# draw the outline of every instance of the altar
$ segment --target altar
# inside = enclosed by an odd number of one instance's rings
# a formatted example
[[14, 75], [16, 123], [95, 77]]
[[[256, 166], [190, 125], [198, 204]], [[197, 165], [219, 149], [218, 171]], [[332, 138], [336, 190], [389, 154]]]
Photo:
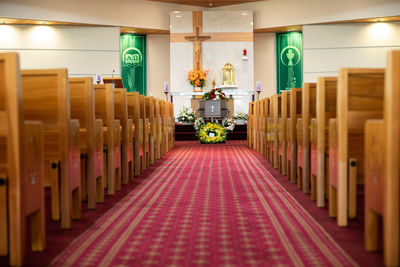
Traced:
[[[228, 103], [231, 118], [237, 112], [248, 113], [249, 102], [253, 101], [254, 91], [254, 55], [253, 32], [253, 15], [251, 11], [236, 10], [206, 11], [187, 11], [171, 12], [170, 17], [170, 75], [170, 95], [173, 100], [175, 118], [184, 107], [191, 108], [197, 113], [199, 99], [205, 93], [214, 88], [221, 88], [229, 99]], [[189, 79], [188, 73], [194, 70], [206, 72], [206, 81], [199, 84]]]

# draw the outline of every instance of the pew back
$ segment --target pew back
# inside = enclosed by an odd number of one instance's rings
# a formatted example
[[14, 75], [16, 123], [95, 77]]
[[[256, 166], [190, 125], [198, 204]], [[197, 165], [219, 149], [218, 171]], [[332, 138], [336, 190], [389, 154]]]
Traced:
[[127, 95], [128, 117], [132, 121], [135, 126], [135, 142], [134, 146], [135, 154], [135, 169], [134, 171], [135, 175], [139, 175], [142, 171], [141, 164], [141, 159], [143, 156], [143, 121], [140, 115], [140, 101], [138, 92], [128, 92]]

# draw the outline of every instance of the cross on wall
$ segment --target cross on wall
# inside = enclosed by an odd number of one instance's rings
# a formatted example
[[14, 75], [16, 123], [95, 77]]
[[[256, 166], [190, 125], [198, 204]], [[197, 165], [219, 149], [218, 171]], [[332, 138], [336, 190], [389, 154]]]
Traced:
[[[211, 38], [211, 36], [201, 36], [200, 33], [200, 26], [196, 26], [195, 29], [196, 34], [195, 35], [185, 36], [185, 40], [194, 42], [193, 43], [193, 69], [196, 70], [201, 70], [202, 66], [202, 49], [201, 42], [207, 40]], [[196, 21], [192, 22], [195, 23], [195, 22]]]

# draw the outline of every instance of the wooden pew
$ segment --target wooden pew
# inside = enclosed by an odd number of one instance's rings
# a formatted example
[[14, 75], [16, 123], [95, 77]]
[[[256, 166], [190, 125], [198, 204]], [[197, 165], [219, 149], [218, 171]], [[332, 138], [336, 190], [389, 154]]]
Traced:
[[259, 127], [260, 109], [260, 101], [255, 101], [254, 104], [254, 109], [253, 128], [253, 148], [258, 151], [259, 151], [259, 146], [260, 142], [259, 137]]
[[287, 168], [288, 168], [287, 173], [288, 178], [292, 183], [296, 183], [297, 179], [297, 129], [296, 131], [297, 125], [297, 120], [301, 117], [302, 109], [302, 88], [292, 88], [290, 92], [290, 110], [289, 115], [287, 121]]
[[129, 120], [128, 116], [127, 99], [127, 93], [125, 88], [119, 89], [113, 89], [114, 99], [114, 117], [120, 121], [121, 127], [121, 149], [120, 147], [121, 155], [121, 170], [122, 184], [128, 184], [128, 180], [133, 180], [133, 169], [132, 155], [129, 154], [133, 147], [131, 136], [132, 126], [133, 122]]
[[96, 202], [104, 202], [104, 188], [103, 165], [103, 144], [102, 121], [95, 119], [94, 90], [92, 79], [93, 78], [88, 77], [84, 78], [69, 78], [70, 100], [71, 118], [80, 120], [80, 142], [81, 164], [81, 186], [82, 200], [88, 200], [88, 209], [92, 209], [96, 207]]
[[161, 151], [162, 141], [162, 122], [160, 106], [160, 101], [159, 99], [155, 99], [155, 104], [154, 108], [156, 125], [155, 134], [155, 154], [156, 160], [159, 160], [160, 159], [162, 155]]
[[296, 128], [297, 146], [296, 150], [297, 154], [297, 182], [298, 188], [299, 190], [303, 190], [303, 141], [303, 134], [302, 136], [303, 131], [303, 127], [302, 118], [298, 118], [296, 124]]
[[367, 250], [373, 251], [378, 249], [378, 216], [381, 215], [383, 219], [383, 242], [384, 264], [388, 266], [397, 266], [400, 264], [399, 259], [399, 242], [400, 238], [399, 227], [399, 185], [399, 135], [399, 115], [400, 111], [398, 101], [400, 97], [400, 50], [388, 52], [385, 77], [384, 108], [384, 120], [368, 120], [365, 127], [365, 234], [365, 246]]
[[104, 169], [105, 185], [107, 189], [107, 193], [111, 195], [115, 194], [115, 191], [121, 189], [121, 164], [120, 125], [120, 121], [115, 119], [114, 102], [114, 98], [113, 89], [111, 84], [94, 85], [95, 99], [95, 115], [96, 119], [102, 119], [103, 123], [103, 133], [104, 155]]
[[149, 166], [149, 155], [150, 151], [149, 134], [149, 120], [147, 117], [146, 110], [145, 99], [144, 95], [139, 95], [140, 105], [140, 114], [143, 124], [143, 155], [142, 162], [143, 170], [147, 169]]
[[173, 109], [173, 105], [171, 102], [167, 102], [168, 106], [168, 117], [169, 115], [168, 122], [169, 128], [168, 133], [169, 139], [168, 137], [169, 143], [169, 150], [171, 150], [173, 148], [174, 144], [174, 140], [175, 138], [174, 133], [175, 125]]
[[127, 94], [128, 114], [128, 118], [132, 120], [132, 121], [135, 126], [135, 130], [134, 153], [134, 172], [136, 176], [140, 175], [144, 169], [142, 165], [143, 159], [143, 146], [144, 148], [143, 142], [144, 138], [143, 129], [143, 121], [140, 115], [140, 98], [138, 92], [128, 92]]
[[278, 120], [278, 137], [279, 145], [278, 143], [279, 163], [279, 169], [282, 174], [285, 175], [287, 174], [287, 120], [290, 109], [290, 91], [284, 91], [285, 92], [282, 92], [281, 100], [282, 98], [281, 107], [281, 115]]
[[274, 135], [273, 142], [273, 165], [274, 169], [279, 167], [278, 161], [279, 163], [278, 144], [278, 122], [279, 118], [281, 115], [282, 111], [281, 107], [282, 97], [281, 95], [275, 95], [274, 94], [272, 108], [273, 106], [273, 137]]
[[52, 216], [54, 220], [59, 220], [61, 214], [61, 228], [70, 228], [71, 224], [71, 218], [81, 218], [80, 165], [79, 120], [72, 120], [70, 114], [70, 99], [67, 74], [67, 69], [52, 69], [50, 70], [26, 70], [22, 71], [22, 78], [24, 110], [25, 119], [42, 121], [44, 130], [45, 186], [51, 187], [52, 210]]
[[171, 148], [175, 146], [175, 123], [174, 112], [174, 108], [173, 103], [170, 102], [169, 104], [170, 106], [171, 125], [171, 136], [172, 144]]
[[[303, 158], [302, 163], [302, 172], [303, 192], [307, 194], [310, 193], [310, 157], [310, 127], [311, 119], [316, 117], [316, 83], [304, 83], [303, 87], [302, 100], [302, 136], [302, 142], [303, 140], [302, 149], [302, 154]], [[315, 200], [316, 196], [312, 194], [310, 199]]]
[[268, 98], [264, 98], [263, 101], [263, 112], [264, 112], [262, 120], [262, 154], [266, 159], [267, 157], [267, 140], [268, 136], [267, 127], [267, 120], [269, 115], [270, 109], [270, 99]]
[[273, 163], [273, 157], [274, 139], [273, 120], [273, 108], [274, 100], [273, 102], [274, 96], [271, 96], [270, 98], [269, 105], [268, 116], [266, 120], [267, 136], [266, 145], [266, 149], [267, 159], [272, 165]]
[[156, 128], [156, 125], [154, 113], [154, 98], [151, 96], [145, 96], [146, 113], [146, 117], [148, 120], [150, 125], [149, 136], [149, 164], [153, 165], [155, 162], [155, 139], [156, 131], [153, 129]]
[[168, 152], [168, 141], [167, 124], [167, 120], [165, 107], [166, 101], [164, 100], [160, 100], [160, 114], [162, 121], [162, 155], [163, 155]]
[[317, 83], [316, 118], [311, 118], [311, 131], [310, 135], [311, 149], [311, 180], [312, 178], [311, 187], [312, 195], [316, 196], [317, 207], [325, 207], [325, 198], [328, 191], [329, 163], [328, 165], [329, 150], [329, 139], [328, 137], [329, 119], [336, 117], [336, 106], [337, 84], [337, 77], [319, 77]]
[[265, 111], [264, 112], [265, 107], [265, 103], [264, 99], [260, 99], [262, 100], [259, 100], [259, 105], [258, 124], [258, 153], [263, 154], [264, 141], [263, 137], [264, 135], [264, 131], [265, 125], [262, 123], [264, 123], [264, 119]]
[[165, 152], [168, 152], [169, 150], [169, 129], [170, 125], [169, 120], [169, 113], [170, 111], [168, 107], [168, 101], [165, 101], [164, 104], [165, 120], [164, 124], [165, 136]]
[[253, 129], [254, 111], [254, 102], [249, 102], [249, 114], [247, 126], [247, 137], [248, 147], [253, 147]]
[[18, 53], [1, 53], [0, 58], [0, 173], [0, 256], [9, 255], [9, 265], [23, 265], [25, 261], [26, 249], [26, 220], [30, 219], [31, 235], [31, 246], [33, 251], [42, 251], [45, 247], [45, 220], [43, 174], [43, 127], [41, 122], [35, 121], [24, 121], [23, 102], [23, 94], [21, 86], [21, 80]]
[[[330, 207], [337, 211], [337, 224], [340, 226], [347, 226], [348, 222], [348, 218], [356, 218], [356, 191], [357, 183], [363, 183], [364, 177], [364, 124], [367, 119], [382, 119], [383, 113], [384, 79], [385, 73], [385, 69], [340, 69], [338, 80], [337, 115], [337, 131], [331, 131], [338, 134], [331, 137], [337, 140], [337, 166], [330, 165], [330, 185], [329, 190], [333, 192], [329, 193]], [[337, 167], [337, 175], [332, 176], [331, 168]]]

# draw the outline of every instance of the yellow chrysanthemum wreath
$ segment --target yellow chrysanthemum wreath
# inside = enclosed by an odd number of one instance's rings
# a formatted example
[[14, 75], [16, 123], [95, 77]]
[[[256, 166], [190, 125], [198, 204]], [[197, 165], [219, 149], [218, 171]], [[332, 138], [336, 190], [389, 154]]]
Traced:
[[212, 122], [208, 122], [210, 123], [202, 124], [200, 127], [198, 132], [198, 136], [201, 143], [209, 144], [218, 143], [222, 143], [226, 141], [226, 132], [225, 128], [221, 125], [217, 123]]

